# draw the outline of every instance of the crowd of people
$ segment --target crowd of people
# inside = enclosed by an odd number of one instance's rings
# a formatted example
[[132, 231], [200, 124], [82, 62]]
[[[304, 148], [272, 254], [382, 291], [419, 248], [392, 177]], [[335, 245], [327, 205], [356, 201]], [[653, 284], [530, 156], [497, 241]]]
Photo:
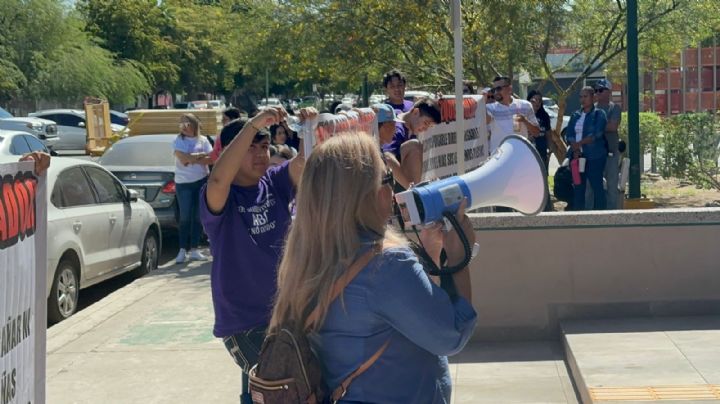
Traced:
[[[405, 100], [406, 76], [394, 69], [383, 77], [387, 100], [371, 106], [377, 116], [378, 137], [363, 133], [332, 137], [314, 148], [310, 156], [305, 156], [302, 141], [287, 123], [287, 112], [281, 108], [267, 108], [243, 119], [234, 107], [224, 111], [222, 130], [213, 145], [200, 132], [200, 124], [192, 114], [183, 115], [175, 144], [177, 193], [180, 210], [180, 250], [175, 262], [208, 259], [197, 249], [201, 224], [209, 239], [212, 257], [211, 286], [215, 317], [213, 331], [243, 371], [242, 403], [250, 403], [248, 372], [258, 359], [265, 336], [286, 324], [306, 324], [311, 313], [319, 311], [307, 331], [323, 366], [323, 376], [331, 391], [382, 346], [380, 359], [355, 380], [341, 402], [450, 402], [451, 385], [446, 356], [460, 351], [471, 336], [477, 317], [472, 307], [468, 268], [455, 273], [451, 287], [427, 275], [427, 259], [439, 262], [442, 249], [448, 262], [461, 262], [464, 251], [457, 235], [435, 226], [424, 229], [419, 237], [427, 255], [419, 258], [403, 236], [389, 224], [393, 211], [393, 194], [422, 181], [422, 145], [417, 136], [442, 121], [438, 101], [425, 97], [414, 102]], [[603, 176], [612, 176], [612, 153], [617, 142], [618, 109], [603, 96], [610, 83], [600, 81], [597, 87], [581, 91], [582, 109], [572, 115], [568, 132], [568, 160], [585, 160], [582, 181], [574, 186], [573, 208], [585, 207], [586, 181], [592, 189], [592, 206], [599, 210], [611, 205], [603, 189]], [[498, 76], [489, 90], [485, 92], [491, 151], [509, 135], [517, 132], [533, 141], [547, 169], [549, 160], [548, 135], [552, 128], [539, 91], [532, 91], [524, 101], [513, 96], [511, 78]], [[344, 290], [342, 302], [329, 299], [335, 283], [362, 255], [371, 252], [373, 256]], [[462, 207], [457, 215], [473, 244], [474, 234]], [[317, 114], [315, 108], [300, 109], [297, 114], [301, 122]], [[475, 93], [470, 83], [466, 83], [466, 94]]]

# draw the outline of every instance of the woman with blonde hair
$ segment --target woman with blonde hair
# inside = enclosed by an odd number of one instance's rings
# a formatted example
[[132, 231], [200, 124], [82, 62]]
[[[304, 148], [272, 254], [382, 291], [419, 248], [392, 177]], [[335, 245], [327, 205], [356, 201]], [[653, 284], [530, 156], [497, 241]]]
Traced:
[[209, 172], [208, 164], [212, 164], [212, 160], [209, 156], [212, 150], [212, 146], [206, 137], [200, 133], [200, 120], [194, 115], [189, 113], [181, 116], [179, 124], [180, 133], [175, 140], [173, 144], [176, 161], [174, 180], [176, 185], [176, 196], [179, 210], [179, 230], [178, 241], [180, 248], [175, 263], [182, 264], [189, 258], [193, 260], [207, 260], [206, 256], [201, 253], [198, 249], [202, 229], [199, 216], [199, 201], [201, 188], [206, 183]]
[[[331, 392], [382, 347], [386, 348], [372, 365], [355, 379], [340, 402], [421, 402], [450, 403], [451, 383], [446, 356], [460, 352], [471, 335], [477, 318], [471, 304], [469, 271], [467, 267], [453, 275], [456, 286], [451, 293], [444, 291], [429, 278], [417, 257], [401, 237], [386, 226], [392, 211], [392, 174], [386, 167], [376, 143], [368, 134], [335, 136], [315, 148], [306, 163], [297, 197], [297, 214], [291, 227], [278, 274], [278, 290], [269, 332], [293, 324], [306, 324], [311, 312], [316, 311], [307, 329], [311, 342], [322, 364], [324, 378]], [[444, 247], [450, 265], [462, 261], [464, 250], [455, 232], [445, 233], [436, 227], [425, 233], [423, 240], [430, 257], [435, 261], [439, 260], [440, 249]], [[372, 249], [376, 253], [334, 301], [330, 298], [333, 285], [352, 264]], [[472, 244], [475, 236], [462, 207], [458, 216]]]

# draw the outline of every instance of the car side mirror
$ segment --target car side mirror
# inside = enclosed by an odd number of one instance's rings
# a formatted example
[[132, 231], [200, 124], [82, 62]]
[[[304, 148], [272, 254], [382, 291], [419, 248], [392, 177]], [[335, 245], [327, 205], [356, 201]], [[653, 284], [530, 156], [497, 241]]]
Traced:
[[49, 152], [50, 156], [58, 156], [59, 154], [54, 150], [50, 149]]
[[137, 202], [138, 200], [138, 195], [137, 191], [131, 189], [127, 189], [126, 191], [127, 199], [128, 200], [131, 202]]

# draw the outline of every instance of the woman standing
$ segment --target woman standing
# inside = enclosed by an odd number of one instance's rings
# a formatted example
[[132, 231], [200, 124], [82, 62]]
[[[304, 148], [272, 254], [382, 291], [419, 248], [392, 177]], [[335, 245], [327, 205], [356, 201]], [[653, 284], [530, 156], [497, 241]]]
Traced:
[[544, 108], [542, 100], [542, 93], [537, 90], [531, 90], [528, 95], [527, 100], [531, 102], [534, 112], [539, 124], [540, 132], [536, 135], [531, 135], [531, 140], [534, 141], [535, 146], [543, 162], [547, 172], [549, 164], [548, 145], [548, 141], [547, 137], [550, 133], [551, 127], [551, 123], [550, 116]]
[[176, 159], [175, 175], [176, 193], [179, 210], [179, 243], [180, 249], [176, 259], [177, 264], [183, 263], [189, 258], [193, 260], [208, 260], [198, 249], [200, 235], [202, 230], [199, 218], [199, 204], [200, 190], [207, 180], [209, 172], [208, 165], [213, 163], [209, 155], [213, 149], [206, 137], [200, 134], [200, 121], [192, 114], [188, 113], [182, 116], [179, 123], [180, 133], [174, 141], [174, 152]]
[[605, 112], [594, 107], [594, 88], [587, 86], [580, 91], [580, 98], [581, 108], [572, 115], [568, 124], [566, 132], [566, 140], [569, 146], [567, 157], [572, 160], [585, 158], [584, 170], [581, 169], [581, 179], [580, 184], [574, 186], [574, 193], [573, 204], [574, 210], [585, 210], [585, 202], [586, 182], [589, 182], [594, 192], [594, 209], [601, 210], [606, 209], [606, 200], [603, 182], [603, 177], [607, 156], [607, 148], [604, 136], [605, 128], [607, 122]]
[[[470, 276], [467, 266], [452, 276], [458, 291], [446, 284], [449, 293], [442, 289], [429, 278], [415, 254], [398, 235], [386, 227], [392, 211], [392, 175], [382, 159], [376, 140], [367, 134], [347, 135], [331, 138], [314, 149], [306, 163], [297, 197], [297, 214], [290, 231], [278, 275], [278, 293], [270, 325], [270, 332], [288, 324], [305, 324], [313, 309], [318, 307], [309, 328], [311, 342], [323, 365], [323, 376], [331, 390], [335, 390], [345, 378], [384, 346], [378, 360], [354, 380], [339, 402], [450, 403], [451, 383], [446, 355], [458, 353], [471, 336], [477, 316], [471, 305]], [[424, 243], [431, 258], [437, 262], [441, 247], [445, 248], [450, 265], [462, 261], [464, 250], [455, 232], [444, 233], [437, 227], [424, 237]], [[352, 263], [372, 249], [376, 250], [373, 257], [344, 289], [341, 298], [329, 301], [334, 282], [343, 275]], [[472, 227], [461, 207], [458, 217], [472, 245], [475, 236]]]

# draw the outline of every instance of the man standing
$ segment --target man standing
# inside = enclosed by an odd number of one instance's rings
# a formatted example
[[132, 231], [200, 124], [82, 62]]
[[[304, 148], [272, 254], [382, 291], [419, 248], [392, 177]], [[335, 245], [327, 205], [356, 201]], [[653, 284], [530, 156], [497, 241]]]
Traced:
[[512, 134], [516, 133], [521, 135], [534, 137], [538, 135], [540, 131], [539, 124], [536, 117], [531, 103], [525, 100], [512, 97], [512, 83], [510, 78], [497, 76], [493, 82], [494, 98], [496, 102], [486, 105], [490, 127], [491, 136], [490, 141], [490, 153], [494, 152], [505, 138]]
[[612, 89], [612, 85], [610, 81], [606, 79], [601, 79], [594, 85], [595, 97], [595, 107], [604, 111], [607, 117], [607, 124], [605, 130], [605, 138], [607, 143], [608, 155], [605, 167], [604, 174], [606, 180], [607, 192], [607, 210], [621, 209], [619, 198], [618, 186], [620, 153], [618, 149], [619, 136], [618, 135], [618, 127], [621, 121], [621, 111], [620, 106], [610, 101]]
[[412, 109], [414, 104], [412, 101], [404, 99], [407, 81], [405, 76], [399, 71], [394, 69], [384, 74], [383, 83], [387, 97], [384, 103], [391, 105], [396, 110], [403, 113], [408, 112]]

